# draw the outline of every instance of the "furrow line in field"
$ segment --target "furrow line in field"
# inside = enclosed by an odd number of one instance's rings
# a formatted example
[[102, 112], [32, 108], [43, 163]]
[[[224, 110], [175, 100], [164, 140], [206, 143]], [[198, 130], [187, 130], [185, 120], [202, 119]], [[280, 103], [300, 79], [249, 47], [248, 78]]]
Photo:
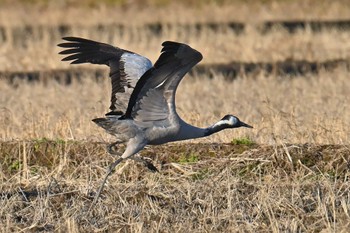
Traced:
[[[321, 62], [301, 60], [297, 61], [288, 60], [274, 63], [262, 62], [254, 63], [250, 63], [235, 61], [224, 64], [209, 64], [199, 65], [192, 69], [190, 74], [195, 76], [200, 75], [207, 75], [210, 79], [217, 75], [222, 75], [228, 80], [232, 80], [238, 77], [253, 77], [261, 73], [268, 75], [286, 76], [288, 77], [309, 74], [316, 74], [322, 71], [332, 71], [338, 68], [344, 69], [348, 71], [350, 70], [350, 60], [340, 59], [335, 59]], [[97, 81], [108, 75], [107, 69], [97, 68], [84, 68], [55, 69], [51, 70], [21, 71], [6, 71], [0, 72], [0, 77], [7, 80], [11, 83], [15, 84], [17, 80], [23, 80], [31, 82], [48, 82], [54, 80], [67, 85], [75, 81], [80, 81], [87, 77], [95, 79]]]
[[80, 32], [86, 32], [89, 34], [100, 34], [102, 33], [108, 37], [112, 37], [116, 34], [120, 36], [127, 35], [133, 35], [141, 30], [150, 36], [160, 36], [170, 31], [176, 31], [183, 34], [192, 34], [196, 35], [206, 31], [211, 31], [216, 33], [227, 32], [232, 32], [237, 35], [243, 34], [249, 26], [253, 28], [262, 34], [266, 34], [276, 29], [281, 29], [292, 34], [300, 30], [310, 30], [315, 33], [327, 30], [342, 30], [346, 31], [350, 30], [350, 19], [348, 20], [311, 21], [298, 20], [292, 21], [267, 21], [255, 24], [240, 22], [223, 22], [182, 24], [174, 23], [150, 23], [137, 26], [133, 26], [116, 23], [106, 24], [87, 25], [71, 24], [47, 25], [30, 25], [14, 26], [0, 25], [0, 42], [3, 43], [7, 42], [12, 43], [16, 46], [20, 46], [25, 47], [28, 40], [34, 39], [39, 40], [49, 39], [51, 41], [56, 41], [58, 38]]

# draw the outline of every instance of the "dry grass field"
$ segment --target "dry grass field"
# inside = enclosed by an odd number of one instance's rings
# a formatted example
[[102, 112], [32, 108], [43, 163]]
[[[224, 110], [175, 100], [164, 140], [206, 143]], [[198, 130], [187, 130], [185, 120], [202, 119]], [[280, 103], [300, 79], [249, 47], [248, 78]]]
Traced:
[[[109, 105], [110, 85], [108, 78], [96, 81], [94, 75], [88, 74], [66, 86], [55, 81], [33, 82], [18, 79], [11, 83], [0, 75], [0, 206], [0, 232], [7, 232], [350, 232], [350, 96], [349, 67], [342, 66], [332, 70], [321, 70], [317, 73], [301, 73], [295, 76], [268, 74], [261, 72], [249, 75], [242, 73], [233, 80], [218, 72], [188, 75], [180, 84], [176, 97], [178, 112], [183, 119], [194, 125], [206, 127], [230, 112], [255, 128], [227, 130], [206, 138], [147, 148], [140, 153], [152, 159], [159, 172], [152, 173], [138, 163], [127, 161], [110, 177], [98, 203], [90, 209], [93, 198], [107, 167], [114, 159], [105, 149], [106, 144], [114, 140], [90, 120], [105, 115]], [[202, 52], [205, 64], [224, 64], [232, 61], [253, 62], [266, 62], [306, 60], [319, 62], [335, 59], [350, 60], [350, 30], [330, 29], [315, 32], [308, 28], [298, 30], [292, 34], [281, 28], [276, 28], [265, 34], [253, 25], [266, 20], [349, 19], [350, 5], [343, 1], [310, 0], [306, 1], [204, 1], [200, 4], [194, 2], [175, 4], [163, 0], [133, 1], [105, 1], [100, 5], [88, 0], [79, 4], [76, 0], [58, 1], [33, 1], [29, 5], [20, 0], [10, 2], [5, 0], [0, 2], [0, 71], [21, 71], [67, 69], [74, 67], [61, 61], [56, 44], [61, 42], [60, 24], [70, 25], [66, 35], [79, 36], [114, 44], [147, 56], [154, 62], [159, 56], [161, 42], [165, 40], [183, 41]], [[154, 22], [173, 23], [231, 22], [238, 21], [250, 23], [243, 33], [237, 34], [225, 25], [217, 31], [207, 29], [199, 31], [192, 27], [185, 31], [179, 26], [166, 28], [158, 35], [153, 34], [143, 25]], [[122, 33], [116, 28], [109, 30], [95, 25], [109, 25], [116, 22], [123, 24], [126, 30]], [[25, 34], [17, 33], [28, 26]], [[91, 64], [82, 67], [97, 68]]]
[[88, 212], [96, 189], [108, 163], [112, 162], [112, 158], [106, 154], [104, 145], [90, 142], [72, 142], [36, 140], [31, 142], [0, 143], [0, 150], [6, 159], [2, 162], [1, 183], [2, 198], [0, 200], [1, 231], [6, 232], [93, 232], [253, 232], [348, 232], [350, 228], [349, 222], [349, 188], [349, 146], [283, 144], [278, 146], [258, 145], [236, 145], [220, 143], [192, 144], [176, 144], [154, 147], [144, 150], [141, 154], [153, 158], [160, 173], [151, 173], [138, 164], [131, 162], [122, 173], [112, 175], [99, 202]]
[[[289, 60], [325, 61], [335, 59], [348, 59], [350, 56], [350, 31], [334, 30], [328, 30], [320, 32], [316, 34], [308, 30], [300, 30], [292, 35], [283, 30], [275, 30], [267, 34], [262, 34], [253, 28], [246, 30], [242, 35], [237, 35], [226, 27], [224, 27], [218, 32], [205, 29], [198, 34], [193, 26], [187, 33], [181, 33], [182, 27], [176, 27], [166, 30], [159, 36], [152, 36], [148, 30], [142, 27], [134, 27], [128, 28], [124, 34], [118, 33], [118, 27], [110, 31], [93, 28], [74, 26], [66, 35], [71, 35], [83, 37], [116, 45], [122, 48], [126, 48], [148, 57], [155, 62], [159, 55], [161, 43], [166, 40], [182, 41], [190, 44], [195, 48], [201, 51], [204, 57], [202, 64], [220, 63], [224, 63], [232, 61], [253, 62], [273, 62]], [[71, 67], [68, 63], [64, 63], [59, 60], [63, 57], [58, 56], [59, 49], [56, 44], [62, 42], [58, 32], [51, 34], [49, 29], [44, 35], [39, 29], [31, 34], [25, 34], [19, 39], [9, 37], [7, 41], [4, 41], [0, 47], [0, 70], [4, 71], [39, 70], [45, 70]], [[54, 30], [58, 28], [53, 27]]]
[[[344, 144], [349, 142], [350, 134], [350, 97], [348, 91], [350, 87], [347, 71], [341, 69], [331, 73], [325, 72], [319, 74], [293, 78], [265, 76], [261, 74], [253, 78], [239, 78], [231, 82], [225, 81], [224, 77], [217, 75], [212, 80], [205, 76], [191, 77], [185, 77], [179, 87], [177, 95], [177, 106], [179, 114], [190, 123], [204, 127], [208, 126], [227, 114], [234, 114], [244, 121], [254, 126], [253, 130], [241, 129], [229, 131], [196, 141], [213, 142], [229, 142], [235, 137], [247, 137], [258, 143], [264, 144], [287, 143]], [[86, 80], [66, 86], [53, 82], [48, 84], [38, 83], [27, 84], [19, 82], [18, 87], [14, 88], [5, 81], [1, 81], [0, 90], [3, 96], [1, 100], [1, 110], [0, 135], [2, 140], [20, 140], [41, 138], [103, 141], [111, 139], [105, 132], [94, 124], [91, 119], [103, 116], [108, 109], [110, 96], [110, 83], [107, 78], [102, 82], [96, 82], [86, 76]]]

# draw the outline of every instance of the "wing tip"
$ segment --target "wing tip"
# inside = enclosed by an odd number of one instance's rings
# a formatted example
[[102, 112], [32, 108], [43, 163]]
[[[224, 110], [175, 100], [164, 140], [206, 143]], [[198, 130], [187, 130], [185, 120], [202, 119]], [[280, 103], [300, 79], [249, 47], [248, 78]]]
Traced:
[[184, 58], [185, 57], [194, 59], [198, 62], [202, 60], [203, 59], [203, 55], [200, 52], [186, 44], [178, 42], [170, 41], [165, 41], [162, 43], [163, 49], [162, 47], [161, 53], [174, 53], [174, 55], [180, 58]]
[[102, 43], [88, 39], [87, 39], [80, 37], [69, 36], [65, 37], [60, 38], [65, 41], [67, 41], [62, 43], [57, 44], [57, 46], [62, 47], [72, 47], [79, 46], [83, 44], [102, 44]]
[[124, 112], [122, 111], [111, 111], [107, 113], [106, 112], [105, 116], [120, 116], [124, 115]]
[[69, 36], [65, 36], [67, 37], [62, 37], [62, 39], [67, 41], [74, 42], [78, 42], [82, 40], [86, 40], [86, 39], [79, 37]]
[[56, 45], [59, 47], [63, 47], [64, 48], [67, 43], [60, 43]]

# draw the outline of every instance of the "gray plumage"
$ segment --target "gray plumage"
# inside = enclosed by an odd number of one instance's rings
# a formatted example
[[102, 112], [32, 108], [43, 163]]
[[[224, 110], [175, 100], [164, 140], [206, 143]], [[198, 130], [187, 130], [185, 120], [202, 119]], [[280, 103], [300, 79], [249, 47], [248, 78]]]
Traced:
[[[228, 128], [246, 127], [251, 128], [253, 127], [241, 121], [236, 117], [228, 114], [218, 122], [207, 128], [199, 128], [188, 124], [181, 119], [176, 111], [175, 96], [178, 85], [186, 73], [202, 59], [202, 54], [185, 44], [167, 41], [163, 43], [160, 57], [153, 66], [149, 60], [141, 55], [106, 44], [75, 37], [65, 37], [67, 42], [57, 45], [66, 49], [59, 53], [68, 56], [61, 60], [66, 61], [72, 61], [72, 64], [84, 63], [105, 64], [109, 66], [112, 85], [112, 93], [110, 111], [104, 118], [99, 118], [92, 120], [98, 125], [117, 138], [117, 142], [110, 146], [120, 143], [126, 143], [126, 148], [123, 154], [110, 167], [96, 196], [95, 202], [102, 190], [104, 184], [114, 168], [120, 161], [132, 157], [147, 145], [156, 145], [176, 141], [204, 137]], [[145, 163], [150, 169], [156, 169], [151, 163]]]
[[63, 40], [70, 41], [57, 45], [67, 49], [60, 52], [59, 54], [66, 55], [70, 55], [62, 59], [62, 61], [71, 61], [71, 64], [76, 64], [87, 63], [108, 65], [110, 67], [110, 71], [109, 75], [111, 79], [112, 89], [110, 112], [106, 115], [121, 115], [125, 113], [132, 92], [141, 76], [153, 66], [150, 60], [144, 57], [132, 52], [115, 47], [110, 45], [81, 38], [73, 37], [65, 37]]

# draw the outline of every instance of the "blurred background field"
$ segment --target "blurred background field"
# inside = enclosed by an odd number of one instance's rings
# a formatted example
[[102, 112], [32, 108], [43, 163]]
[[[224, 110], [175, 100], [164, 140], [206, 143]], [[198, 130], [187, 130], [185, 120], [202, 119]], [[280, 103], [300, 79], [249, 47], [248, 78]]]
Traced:
[[[51, 71], [44, 79], [50, 80], [50, 75], [59, 69], [69, 70], [75, 67], [60, 61], [59, 50], [56, 44], [61, 42], [60, 38], [67, 35], [81, 36], [108, 43], [137, 52], [148, 57], [154, 62], [159, 54], [161, 42], [165, 40], [181, 41], [189, 44], [203, 53], [204, 57], [202, 65], [240, 63], [266, 63], [272, 67], [279, 62], [299, 62], [307, 64], [311, 61], [315, 64], [331, 62], [335, 64], [331, 70], [316, 68], [318, 74], [308, 73], [312, 68], [295, 72], [297, 78], [289, 79], [290, 74], [281, 75], [257, 69], [247, 80], [245, 69], [237, 75], [229, 72], [221, 75], [220, 70], [208, 69], [208, 73], [191, 75], [199, 77], [186, 78], [180, 87], [178, 103], [181, 114], [189, 121], [203, 126], [229, 112], [251, 121], [255, 127], [254, 131], [246, 133], [259, 143], [269, 143], [283, 140], [290, 142], [345, 143], [349, 136], [349, 103], [347, 73], [349, 68], [350, 46], [350, 26], [346, 24], [349, 6], [342, 1], [334, 1], [330, 4], [326, 1], [267, 1], [263, 3], [256, 1], [186, 1], [175, 4], [169, 1], [78, 1], [2, 1], [0, 13], [0, 74], [4, 80], [1, 86], [2, 100], [1, 107], [2, 123], [1, 138], [5, 140], [43, 137], [54, 138], [87, 139], [101, 132], [90, 122], [91, 117], [101, 116], [107, 109], [109, 96], [104, 94], [109, 92], [108, 79], [98, 83], [89, 83], [88, 79], [93, 79], [93, 72], [80, 83], [62, 87], [53, 81], [45, 84], [34, 83], [29, 86], [20, 83], [13, 89], [7, 80], [16, 81], [16, 75], [10, 76], [11, 72], [22, 72], [25, 80], [27, 72], [34, 71], [38, 72]], [[209, 105], [195, 99], [198, 95], [208, 96]], [[314, 26], [315, 22], [323, 21], [341, 24]], [[222, 137], [229, 141], [234, 134], [229, 133]], [[284, 22], [295, 22], [296, 25], [287, 27]], [[294, 6], [298, 14], [289, 15]], [[223, 79], [238, 79], [226, 84]], [[87, 92], [87, 97], [84, 101], [79, 97]], [[196, 82], [204, 82], [208, 85], [197, 86]], [[255, 10], [256, 14], [252, 18], [249, 11]], [[98, 67], [85, 65], [79, 67], [97, 68]], [[189, 104], [186, 99], [195, 100]], [[98, 94], [92, 98], [91, 92]], [[208, 76], [215, 78], [209, 81]], [[78, 91], [76, 85], [83, 90]], [[212, 92], [220, 87], [219, 91]]]
[[[259, 143], [307, 143], [347, 144], [349, 137], [349, 84], [348, 80], [350, 49], [350, 6], [344, 1], [308, 1], [185, 1], [176, 3], [169, 1], [16, 1], [2, 1], [0, 12], [0, 45], [1, 109], [1, 140], [40, 138], [42, 137], [81, 140], [109, 140], [105, 134], [92, 123], [90, 119], [103, 115], [107, 110], [109, 102], [109, 82], [106, 67], [90, 65], [72, 66], [60, 60], [58, 44], [63, 36], [78, 36], [108, 43], [133, 51], [148, 57], [154, 62], [158, 59], [162, 41], [173, 40], [187, 43], [201, 52], [204, 58], [200, 65], [180, 85], [177, 100], [179, 111], [185, 120], [204, 127], [228, 113], [232, 113], [256, 126], [253, 131], [237, 130], [217, 135], [203, 140], [208, 142], [215, 141], [229, 142], [234, 136], [249, 137]], [[69, 79], [70, 85], [58, 85], [57, 77]], [[254, 17], [248, 11], [254, 11]]]
[[[79, 231], [163, 232], [190, 230], [194, 232], [252, 231], [267, 232], [350, 232], [349, 164], [350, 114], [350, 3], [346, 0], [263, 0], [205, 0], [201, 1], [135, 0], [110, 0], [96, 1], [60, 0], [56, 1], [36, 0], [0, 0], [0, 166], [1, 194], [0, 229], [5, 232], [18, 231]], [[108, 110], [110, 95], [110, 84], [107, 67], [88, 64], [76, 66], [61, 61], [58, 45], [64, 36], [79, 36], [107, 43], [142, 54], [155, 62], [159, 55], [162, 41], [172, 40], [188, 43], [203, 54], [204, 59], [180, 84], [176, 98], [178, 111], [182, 118], [194, 125], [206, 127], [229, 113], [254, 126], [253, 130], [245, 129], [227, 130], [207, 138], [146, 149], [142, 154], [153, 158], [161, 173], [153, 174], [138, 164], [131, 163], [122, 174], [112, 176], [100, 202], [90, 217], [85, 215], [106, 166], [113, 160], [104, 149], [104, 145], [114, 139], [95, 125], [90, 119], [103, 116]]]

